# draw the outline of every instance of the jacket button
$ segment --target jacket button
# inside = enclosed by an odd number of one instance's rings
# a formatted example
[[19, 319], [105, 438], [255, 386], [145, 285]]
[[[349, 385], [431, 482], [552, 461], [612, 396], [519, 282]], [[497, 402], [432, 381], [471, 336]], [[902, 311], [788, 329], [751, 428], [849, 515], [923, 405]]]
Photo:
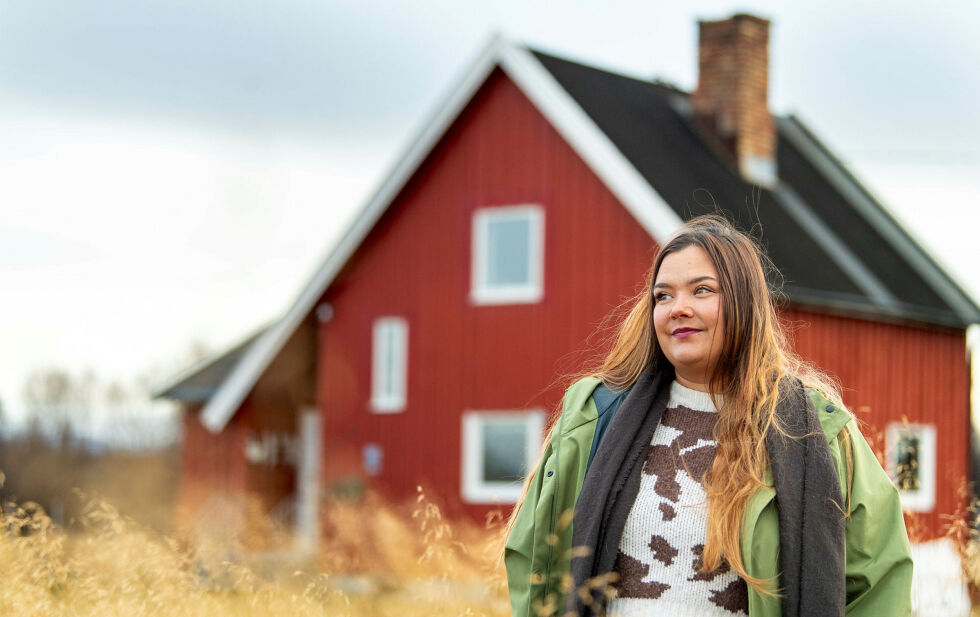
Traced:
[[827, 405], [825, 409], [826, 409], [826, 411], [831, 413], [835, 411], [835, 409], [836, 409], [834, 405]]
[[553, 476], [554, 472], [552, 471], [548, 471], [546, 475], [548, 477], [549, 477]]

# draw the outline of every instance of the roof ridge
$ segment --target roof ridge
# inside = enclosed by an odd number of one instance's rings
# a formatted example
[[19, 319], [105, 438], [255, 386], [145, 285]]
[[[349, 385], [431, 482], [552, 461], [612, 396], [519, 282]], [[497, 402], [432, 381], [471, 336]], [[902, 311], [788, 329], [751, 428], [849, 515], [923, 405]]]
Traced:
[[690, 96], [691, 93], [687, 91], [659, 76], [655, 76], [649, 79], [634, 75], [628, 74], [619, 70], [587, 63], [583, 61], [575, 60], [562, 56], [558, 56], [531, 46], [525, 46], [528, 51], [537, 56], [543, 56], [549, 59], [578, 66], [587, 69], [607, 74], [651, 86], [662, 88], [681, 95]]

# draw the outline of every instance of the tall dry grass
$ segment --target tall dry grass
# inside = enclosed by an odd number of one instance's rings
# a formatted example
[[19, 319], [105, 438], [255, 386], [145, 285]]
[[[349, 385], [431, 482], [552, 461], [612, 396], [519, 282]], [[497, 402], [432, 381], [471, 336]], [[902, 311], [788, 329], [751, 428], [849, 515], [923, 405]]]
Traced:
[[467, 615], [492, 617], [509, 615], [504, 576], [494, 554], [500, 531], [471, 524], [449, 524], [439, 507], [420, 493], [416, 503], [392, 508], [373, 495], [357, 503], [337, 502], [325, 506], [325, 539], [316, 560], [283, 551], [273, 556], [242, 551], [240, 546], [189, 546], [123, 516], [104, 501], [87, 500], [76, 531], [68, 532], [56, 525], [37, 505], [29, 503], [7, 508], [0, 520], [0, 562], [5, 570], [0, 580], [0, 616], [130, 616], [302, 616]]
[[[231, 526], [217, 519], [193, 533], [183, 528], [171, 533], [171, 525], [145, 512], [147, 502], [172, 507], [172, 502], [159, 496], [123, 501], [125, 515], [103, 500], [84, 498], [68, 529], [54, 523], [38, 504], [27, 502], [0, 510], [0, 615], [103, 616], [303, 616], [466, 615], [493, 617], [509, 615], [504, 570], [496, 560], [502, 527], [499, 517], [485, 525], [445, 519], [442, 508], [420, 490], [414, 502], [394, 505], [370, 494], [356, 501], [338, 500], [323, 503], [321, 549], [313, 556], [296, 552], [290, 531], [256, 514], [262, 507], [249, 500], [241, 501], [243, 533], [229, 533]], [[973, 525], [976, 509], [950, 515], [949, 537], [955, 542], [974, 603], [980, 598], [980, 534]], [[912, 539], [921, 539], [921, 521], [913, 515], [907, 518]], [[965, 483], [962, 502], [968, 503]]]
[[174, 508], [180, 470], [180, 449], [176, 446], [147, 451], [110, 450], [97, 453], [90, 452], [75, 444], [50, 443], [37, 435], [27, 435], [22, 437], [0, 440], [0, 468], [6, 475], [4, 482], [0, 483], [0, 501], [34, 502], [42, 505], [54, 521], [70, 527], [72, 519], [79, 517], [84, 504], [73, 492], [77, 487], [85, 492], [102, 496], [121, 513], [153, 529], [166, 533], [173, 532]]

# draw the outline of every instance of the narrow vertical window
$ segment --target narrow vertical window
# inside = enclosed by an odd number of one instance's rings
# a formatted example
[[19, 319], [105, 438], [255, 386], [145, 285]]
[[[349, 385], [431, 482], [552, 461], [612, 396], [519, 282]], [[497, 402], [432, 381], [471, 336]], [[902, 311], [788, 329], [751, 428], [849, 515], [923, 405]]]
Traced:
[[522, 491], [522, 480], [527, 474], [539, 455], [545, 420], [545, 415], [542, 411], [470, 411], [463, 415], [462, 496], [467, 503], [515, 503]]
[[371, 406], [373, 411], [381, 413], [391, 413], [403, 411], [406, 405], [408, 333], [408, 326], [405, 319], [397, 317], [385, 317], [375, 320], [373, 328], [372, 359], [372, 383]]
[[888, 472], [899, 491], [903, 507], [909, 511], [926, 512], [933, 510], [935, 505], [936, 475], [936, 463], [935, 426], [922, 424], [891, 423], [886, 430], [886, 451]]
[[543, 296], [544, 216], [540, 206], [530, 205], [501, 207], [483, 208], [476, 211], [473, 221], [471, 284], [471, 301], [477, 304], [539, 303]]

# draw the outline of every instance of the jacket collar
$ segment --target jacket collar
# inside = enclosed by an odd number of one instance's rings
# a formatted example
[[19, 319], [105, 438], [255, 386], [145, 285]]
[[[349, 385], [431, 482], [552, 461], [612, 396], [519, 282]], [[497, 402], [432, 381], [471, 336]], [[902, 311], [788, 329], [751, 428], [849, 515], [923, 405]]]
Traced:
[[[844, 520], [839, 505], [843, 502], [838, 477], [814, 406], [797, 380], [783, 383], [776, 418], [786, 435], [772, 431], [766, 438], [772, 469], [768, 487], [756, 492], [746, 505], [746, 522], [757, 519], [767, 504], [778, 495], [780, 580], [782, 613], [785, 617], [839, 616], [844, 614]], [[667, 403], [673, 370], [657, 370], [652, 363], [637, 381], [607, 431], [615, 439], [603, 439], [587, 473], [576, 504], [572, 546], [594, 547], [587, 555], [575, 555], [571, 565], [573, 589], [580, 589], [595, 577], [611, 571], [628, 514], [638, 491], [644, 456]], [[582, 616], [602, 612], [606, 600], [601, 588], [595, 590], [588, 605], [577, 592], [566, 595], [566, 610]], [[585, 389], [590, 396], [598, 382]]]

